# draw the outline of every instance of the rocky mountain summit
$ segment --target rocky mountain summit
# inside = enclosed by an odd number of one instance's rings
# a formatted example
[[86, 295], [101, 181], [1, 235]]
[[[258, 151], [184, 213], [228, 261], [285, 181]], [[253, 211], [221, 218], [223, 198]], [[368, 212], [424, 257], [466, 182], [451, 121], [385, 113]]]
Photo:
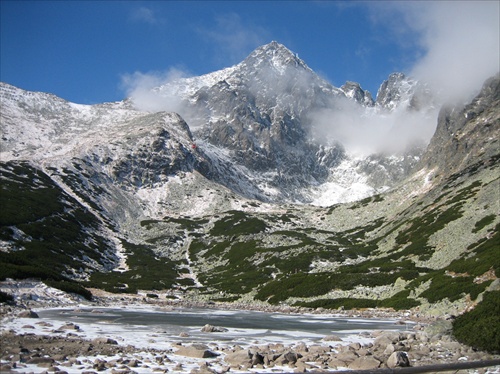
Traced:
[[[26, 91], [4, 83], [0, 84], [2, 140], [1, 149], [0, 278], [24, 279], [34, 277], [71, 292], [91, 297], [88, 287], [135, 294], [140, 290], [162, 290], [171, 298], [263, 304], [281, 304], [312, 308], [416, 308], [423, 314], [458, 314], [478, 303], [484, 295], [498, 290], [498, 143], [499, 133], [498, 76], [491, 78], [471, 104], [442, 107], [438, 120], [431, 115], [438, 105], [425, 84], [395, 73], [381, 86], [375, 100], [356, 83], [348, 82], [338, 89], [318, 76], [299, 57], [277, 42], [257, 48], [240, 64], [203, 76], [174, 80], [152, 90], [161, 110], [143, 110], [137, 96], [123, 101], [89, 106], [70, 103], [53, 95]], [[356, 153], [352, 141], [365, 132], [374, 142], [380, 132], [387, 148]], [[405, 143], [402, 138], [406, 131], [421, 131], [432, 120], [437, 129], [429, 143]], [[394, 151], [390, 143], [405, 144]]]
[[[324, 135], [330, 131], [324, 129], [318, 133], [317, 114], [326, 110], [343, 111], [345, 107], [356, 110], [355, 116], [363, 116], [367, 110], [394, 110], [400, 106], [411, 107], [406, 101], [422, 101], [424, 96], [418, 82], [407, 79], [402, 75], [392, 75], [381, 87], [380, 94], [384, 98], [377, 101], [376, 105], [369, 92], [365, 92], [358, 83], [348, 82], [340, 88], [336, 88], [313, 72], [298, 56], [276, 41], [258, 48], [238, 65], [200, 77], [175, 80], [155, 89], [159, 101], [163, 101], [166, 108], [175, 108], [191, 124], [196, 139], [225, 150], [231, 163], [245, 168], [245, 175], [251, 177], [259, 195], [253, 196], [262, 200], [311, 202], [310, 187], [332, 181], [342, 184], [341, 178], [336, 177], [335, 169], [344, 161], [352, 161], [348, 149], [336, 138]], [[393, 169], [401, 169], [394, 159], [384, 165], [385, 176], [379, 183], [367, 184], [366, 189], [372, 192], [392, 184], [401, 178], [394, 178]], [[370, 179], [370, 174], [352, 164], [358, 179]], [[245, 195], [238, 185], [226, 183], [227, 187]], [[408, 159], [400, 155], [398, 161], [407, 163]], [[337, 125], [334, 120], [328, 127]], [[219, 182], [224, 184], [224, 178], [219, 178]], [[340, 201], [346, 198], [338, 196]]]

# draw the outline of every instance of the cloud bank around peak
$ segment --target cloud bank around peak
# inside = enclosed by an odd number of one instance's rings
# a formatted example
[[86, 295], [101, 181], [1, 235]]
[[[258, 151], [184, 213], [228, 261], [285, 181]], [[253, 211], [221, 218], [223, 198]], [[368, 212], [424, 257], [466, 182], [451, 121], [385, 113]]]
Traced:
[[440, 104], [449, 103], [459, 104], [469, 102], [479, 91], [486, 80], [500, 71], [500, 1], [457, 1], [416, 2], [408, 1], [404, 2], [370, 3], [369, 7], [371, 20], [376, 27], [385, 28], [385, 35], [404, 49], [414, 60], [406, 60], [407, 65], [405, 73], [423, 83], [430, 89], [434, 96], [435, 107], [417, 111], [409, 111], [402, 106], [391, 112], [376, 110], [367, 110], [352, 102], [345, 100], [338, 101], [330, 108], [314, 112], [311, 116], [313, 126], [311, 130], [313, 137], [326, 144], [337, 141], [343, 144], [352, 154], [365, 155], [373, 153], [398, 153], [406, 150], [411, 145], [426, 145], [435, 132]]
[[182, 114], [183, 105], [178, 97], [174, 94], [165, 93], [159, 94], [157, 90], [159, 87], [166, 86], [175, 81], [181, 79], [186, 78], [191, 75], [184, 70], [179, 68], [171, 68], [163, 72], [148, 72], [146, 73], [138, 72], [122, 75], [121, 80], [121, 87], [125, 92], [127, 97], [131, 99], [136, 107], [140, 110], [152, 112], [161, 111], [170, 111]]
[[398, 2], [372, 7], [373, 21], [377, 23], [386, 22], [387, 27], [391, 28], [394, 39], [401, 44], [407, 43], [412, 53], [419, 50], [416, 60], [408, 66], [408, 74], [429, 84], [440, 97], [442, 101], [461, 102], [469, 100], [471, 96], [478, 92], [485, 80], [497, 73], [500, 68], [500, 1], [440, 1], [432, 2], [418, 1], [416, 2]]

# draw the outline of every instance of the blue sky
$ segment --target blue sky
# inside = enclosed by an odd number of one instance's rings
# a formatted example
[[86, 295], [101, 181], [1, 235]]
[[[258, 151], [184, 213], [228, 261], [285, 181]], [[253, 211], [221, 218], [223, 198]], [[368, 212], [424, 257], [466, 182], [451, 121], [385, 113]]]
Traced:
[[126, 78], [136, 73], [161, 75], [174, 69], [188, 75], [201, 75], [238, 63], [257, 47], [276, 39], [297, 54], [313, 69], [337, 87], [349, 80], [356, 81], [375, 95], [380, 84], [391, 72], [400, 71], [449, 86], [449, 92], [457, 92], [457, 76], [468, 89], [498, 71], [499, 57], [499, 1], [476, 2], [388, 1], [356, 2], [324, 1], [23, 1], [1, 0], [0, 80], [27, 90], [50, 92], [73, 102], [91, 104], [122, 99], [127, 95]]

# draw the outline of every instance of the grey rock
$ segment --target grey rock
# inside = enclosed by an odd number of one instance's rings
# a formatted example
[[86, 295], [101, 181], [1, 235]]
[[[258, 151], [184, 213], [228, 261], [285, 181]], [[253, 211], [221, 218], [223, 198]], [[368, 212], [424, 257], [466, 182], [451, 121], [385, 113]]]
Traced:
[[213, 326], [209, 324], [206, 324], [206, 325], [202, 327], [201, 332], [205, 332], [209, 333], [216, 332], [227, 332], [228, 330], [229, 329], [217, 326]]
[[39, 315], [35, 312], [31, 310], [27, 310], [20, 312], [18, 315], [18, 317], [23, 318], [39, 318]]
[[339, 88], [346, 94], [346, 96], [351, 98], [358, 103], [366, 106], [371, 107], [375, 105], [375, 103], [370, 92], [362, 89], [359, 83], [355, 82], [347, 81], [344, 85]]
[[[251, 365], [252, 361], [252, 357], [251, 353], [247, 350], [240, 350], [235, 352], [229, 353], [224, 357], [224, 361], [232, 367], [236, 367], [237, 368], [241, 366], [250, 365]], [[264, 358], [263, 361], [264, 363]]]
[[396, 349], [395, 350], [395, 345], [393, 344], [388, 344], [383, 352], [384, 355], [389, 355], [393, 353]]
[[[498, 74], [485, 82], [479, 94], [468, 105], [448, 105], [443, 107], [439, 114], [437, 128], [426, 151], [423, 155], [420, 164], [427, 167], [439, 169], [440, 178], [444, 178], [481, 161], [488, 163], [490, 158], [494, 157], [498, 152], [498, 148], [495, 144], [500, 135], [500, 129], [498, 125], [498, 106], [500, 102], [500, 75]], [[468, 140], [459, 142], [459, 137]]]
[[177, 351], [176, 350], [174, 354], [188, 357], [201, 358], [208, 358], [217, 357], [218, 355], [219, 354], [213, 352], [210, 350], [204, 345], [193, 345], [189, 346], [183, 346], [179, 347]]
[[353, 360], [348, 366], [349, 369], [356, 370], [372, 370], [377, 368], [380, 366], [381, 362], [375, 358], [371, 356], [362, 356], [364, 357], [359, 357]]
[[408, 367], [410, 366], [410, 362], [407, 354], [408, 353], [399, 351], [397, 352], [393, 352], [389, 357], [386, 363], [387, 366], [392, 369], [398, 367]]
[[49, 357], [34, 357], [27, 360], [26, 364], [34, 364], [38, 366], [45, 367], [50, 367], [55, 362], [53, 358]]
[[282, 365], [289, 364], [294, 364], [298, 361], [297, 360], [302, 356], [297, 353], [289, 351], [282, 354], [282, 355], [275, 359], [276, 363]]
[[359, 357], [353, 352], [351, 351], [346, 351], [338, 354], [337, 354], [336, 358], [346, 364], [346, 366], [348, 365], [356, 359]]
[[93, 343], [98, 344], [107, 344], [116, 345], [119, 343], [115, 340], [110, 338], [104, 337], [100, 337], [93, 340]]

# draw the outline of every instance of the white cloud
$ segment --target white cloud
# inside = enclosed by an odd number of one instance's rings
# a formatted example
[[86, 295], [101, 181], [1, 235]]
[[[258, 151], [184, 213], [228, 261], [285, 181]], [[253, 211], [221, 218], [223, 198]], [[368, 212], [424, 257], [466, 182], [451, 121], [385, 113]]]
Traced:
[[131, 20], [137, 22], [144, 22], [150, 24], [155, 24], [159, 22], [159, 21], [153, 10], [149, 8], [145, 7], [142, 7], [135, 9], [131, 12], [130, 17]]
[[500, 57], [500, 30], [499, 25], [500, 3], [496, 1], [444, 2], [432, 3], [423, 9], [417, 16], [422, 28], [422, 35], [421, 42], [427, 52], [416, 64], [412, 69], [411, 74], [430, 83], [440, 90], [444, 99], [453, 101], [469, 99], [471, 95], [479, 90], [485, 80], [499, 71]]
[[158, 94], [154, 89], [168, 84], [178, 79], [185, 78], [189, 76], [187, 72], [179, 68], [171, 68], [164, 72], [147, 72], [149, 73], [136, 72], [132, 74], [127, 74], [122, 76], [121, 83], [122, 88], [138, 109], [151, 112], [160, 111], [170, 111], [182, 114], [182, 104], [176, 95], [169, 95], [168, 92], [161, 95]]
[[214, 56], [218, 59], [217, 63], [236, 63], [241, 61], [253, 49], [265, 43], [269, 42], [269, 33], [264, 27], [246, 22], [236, 13], [228, 13], [216, 17], [214, 26], [210, 28], [198, 28], [199, 35], [213, 45], [215, 50]]
[[387, 2], [370, 6], [372, 21], [378, 25], [382, 25], [391, 32], [390, 37], [411, 53], [416, 55], [416, 59], [409, 65], [407, 73], [420, 80], [428, 82], [440, 95], [443, 101], [466, 101], [479, 90], [485, 80], [499, 71], [500, 57], [500, 3], [496, 1], [409, 1], [405, 2]]
[[312, 113], [311, 118], [312, 127], [311, 134], [316, 141], [325, 145], [331, 145], [336, 142], [340, 142], [349, 152], [359, 155], [369, 155], [375, 153], [393, 154], [403, 152], [410, 146], [417, 144], [421, 145], [427, 143], [435, 131], [436, 119], [437, 114], [435, 110], [417, 111], [409, 111], [404, 107], [400, 107], [391, 112], [381, 110], [374, 108], [364, 108], [350, 99], [340, 98], [332, 103], [331, 107]]

